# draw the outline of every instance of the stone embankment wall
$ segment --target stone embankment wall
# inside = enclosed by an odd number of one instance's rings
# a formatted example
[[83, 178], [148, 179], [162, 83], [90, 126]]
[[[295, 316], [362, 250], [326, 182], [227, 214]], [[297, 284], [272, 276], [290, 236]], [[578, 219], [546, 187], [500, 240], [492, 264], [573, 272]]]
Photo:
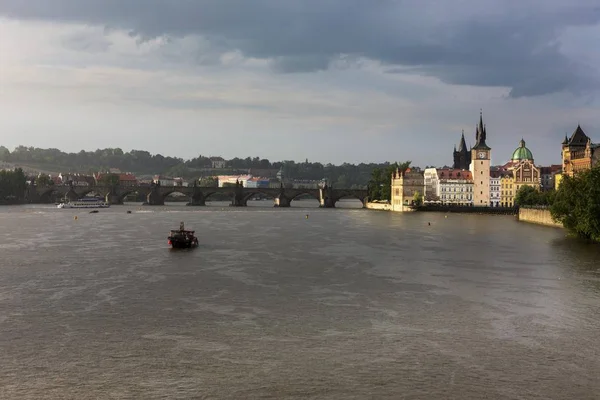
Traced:
[[563, 228], [561, 223], [554, 222], [551, 216], [550, 210], [545, 208], [520, 208], [518, 216], [519, 221], [534, 223], [542, 225], [557, 227]]
[[390, 204], [384, 203], [373, 203], [369, 202], [365, 204], [367, 209], [375, 210], [390, 211], [392, 208]]

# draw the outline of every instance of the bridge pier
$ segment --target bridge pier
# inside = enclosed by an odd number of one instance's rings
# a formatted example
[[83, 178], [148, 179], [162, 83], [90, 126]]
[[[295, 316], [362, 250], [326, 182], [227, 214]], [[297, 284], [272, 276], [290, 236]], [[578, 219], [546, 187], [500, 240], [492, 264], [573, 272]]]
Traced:
[[42, 197], [38, 192], [35, 187], [35, 186], [30, 185], [26, 188], [25, 195], [25, 202], [28, 203], [33, 204], [37, 204], [42, 203]]
[[247, 205], [247, 203], [242, 196], [235, 195], [232, 199], [232, 203], [229, 205], [232, 207], [246, 207]]
[[116, 194], [112, 193], [110, 193], [105, 196], [105, 201], [110, 204], [113, 205], [122, 205], [123, 203], [123, 199], [122, 201], [121, 197]]
[[232, 204], [231, 202], [230, 206], [235, 207], [243, 207], [247, 206], [247, 199], [245, 199], [244, 190], [243, 184], [240, 182], [236, 182], [234, 193], [234, 195], [232, 199]]
[[320, 205], [321, 208], [335, 208], [335, 202], [333, 199], [332, 192], [332, 188], [327, 186], [323, 187], [325, 188], [319, 189]]
[[158, 190], [153, 189], [147, 196], [147, 200], [145, 204], [147, 205], [156, 206], [163, 206], [165, 205], [164, 198]]
[[189, 206], [206, 206], [206, 201], [204, 197], [200, 194], [200, 195], [190, 197], [190, 202], [185, 205]]
[[281, 194], [280, 195], [274, 198], [274, 207], [282, 207], [286, 208], [291, 206], [291, 202], [288, 198]]

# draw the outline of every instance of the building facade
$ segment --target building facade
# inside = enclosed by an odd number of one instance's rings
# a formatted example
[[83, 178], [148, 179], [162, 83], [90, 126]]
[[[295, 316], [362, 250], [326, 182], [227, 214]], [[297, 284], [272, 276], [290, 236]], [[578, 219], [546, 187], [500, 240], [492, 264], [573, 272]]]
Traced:
[[250, 175], [224, 175], [217, 177], [218, 183], [218, 187], [224, 187], [234, 185], [239, 182], [243, 187], [247, 187], [249, 180], [253, 177]]
[[537, 190], [541, 190], [541, 179], [540, 170], [534, 163], [533, 153], [527, 148], [523, 138], [520, 142], [519, 146], [513, 153], [510, 170], [513, 172], [514, 184], [514, 189], [515, 195], [522, 186], [530, 186]]
[[540, 167], [541, 185], [542, 190], [545, 191], [553, 190], [555, 188], [556, 176], [561, 173], [562, 169], [562, 165], [552, 165], [547, 167]]
[[439, 183], [438, 172], [437, 174], [438, 169], [433, 167], [424, 169], [424, 202], [428, 203], [433, 202], [437, 202], [440, 200], [438, 190]]
[[482, 114], [480, 114], [480, 119], [479, 124], [476, 129], [476, 142], [471, 151], [471, 160], [470, 170], [472, 174], [473, 184], [473, 205], [476, 207], [486, 207], [490, 206], [490, 176], [491, 148], [486, 144], [487, 134], [486, 129], [482, 119]]
[[514, 178], [512, 172], [502, 172], [500, 180], [501, 192], [500, 203], [502, 207], [514, 207], [514, 198], [515, 194], [514, 185]]
[[424, 179], [424, 175], [423, 171], [410, 168], [404, 171], [397, 170], [392, 174], [391, 191], [391, 203], [392, 211], [402, 212], [411, 210], [410, 206], [412, 205], [416, 194], [423, 196], [425, 190]]
[[[440, 203], [450, 205], [456, 205], [469, 206], [473, 204], [473, 184], [471, 171], [465, 170], [442, 168], [438, 169], [432, 168], [427, 168], [424, 174], [428, 174], [430, 189], [426, 183], [425, 192], [431, 191], [433, 194], [427, 201], [430, 203]], [[435, 173], [434, 177], [431, 173]]]
[[501, 180], [502, 172], [497, 170], [490, 170], [490, 207], [499, 207], [501, 204]]
[[600, 163], [600, 145], [592, 143], [591, 139], [587, 136], [579, 124], [569, 139], [566, 135], [562, 145], [562, 174], [572, 177], [575, 174], [582, 171], [588, 170]]

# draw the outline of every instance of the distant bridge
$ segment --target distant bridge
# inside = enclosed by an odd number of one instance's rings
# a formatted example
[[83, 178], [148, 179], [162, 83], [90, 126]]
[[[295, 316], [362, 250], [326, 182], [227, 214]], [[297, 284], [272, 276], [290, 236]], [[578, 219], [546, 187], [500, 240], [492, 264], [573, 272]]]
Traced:
[[26, 198], [28, 203], [52, 203], [54, 198], [58, 196], [71, 200], [76, 200], [92, 193], [104, 198], [111, 204], [122, 204], [127, 196], [134, 194], [145, 197], [147, 205], [164, 205], [166, 197], [174, 193], [180, 193], [189, 199], [188, 206], [205, 206], [208, 199], [216, 193], [231, 198], [231, 206], [242, 207], [247, 206], [248, 200], [257, 195], [262, 195], [273, 198], [275, 207], [290, 207], [291, 202], [301, 196], [308, 195], [319, 201], [320, 207], [333, 208], [338, 201], [344, 198], [354, 198], [360, 200], [364, 207], [367, 201], [367, 190], [361, 189], [336, 189], [326, 186], [321, 189], [269, 188], [250, 188], [244, 187], [240, 184], [230, 187], [199, 187], [161, 186], [157, 185], [147, 186], [89, 186], [85, 187], [69, 186], [30, 186], [27, 191]]

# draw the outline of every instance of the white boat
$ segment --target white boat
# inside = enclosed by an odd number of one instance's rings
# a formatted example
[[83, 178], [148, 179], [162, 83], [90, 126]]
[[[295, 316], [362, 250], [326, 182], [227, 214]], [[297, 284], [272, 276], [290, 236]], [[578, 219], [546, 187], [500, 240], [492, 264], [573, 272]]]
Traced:
[[74, 201], [70, 201], [63, 203], [58, 204], [57, 208], [84, 208], [88, 209], [93, 208], [109, 208], [110, 204], [100, 199], [96, 198], [85, 198]]

